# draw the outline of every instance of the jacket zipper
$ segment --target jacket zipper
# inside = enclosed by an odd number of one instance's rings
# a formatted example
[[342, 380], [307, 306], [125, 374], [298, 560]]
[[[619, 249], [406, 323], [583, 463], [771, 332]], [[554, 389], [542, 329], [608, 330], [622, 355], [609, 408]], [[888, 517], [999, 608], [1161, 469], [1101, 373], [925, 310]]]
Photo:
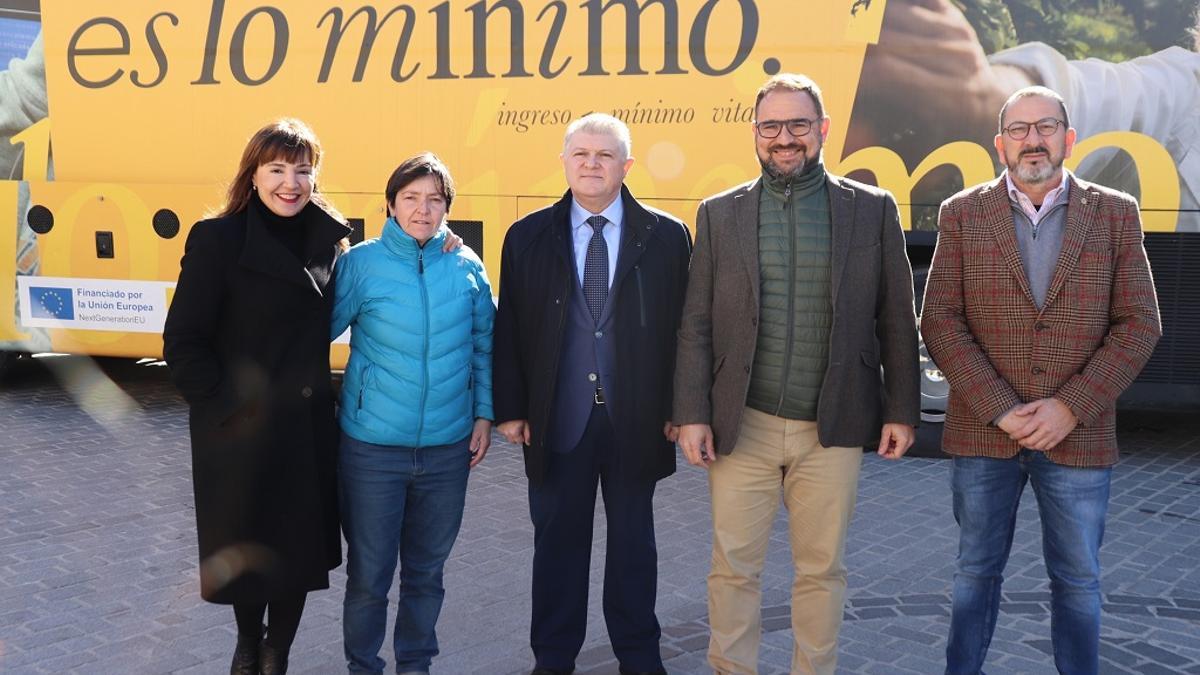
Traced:
[[370, 383], [372, 369], [370, 364], [368, 363], [364, 368], [362, 372], [360, 386], [358, 393], [358, 405], [356, 413], [356, 419], [363, 409], [364, 403], [365, 392]]
[[429, 328], [428, 293], [424, 274], [423, 249], [418, 252], [417, 267], [422, 300], [422, 313], [424, 325], [422, 352], [422, 381], [416, 442], [416, 448], [421, 446], [429, 377], [428, 368], [429, 344]]
[[365, 368], [362, 375], [362, 379], [358, 393], [358, 404], [357, 408], [360, 413], [364, 405], [363, 404], [364, 393], [367, 385], [367, 371]]
[[786, 316], [787, 322], [783, 368], [780, 381], [780, 392], [775, 415], [781, 414], [789, 382], [790, 366], [793, 348], [794, 332], [795, 290], [797, 234], [793, 211], [790, 207], [790, 199], [792, 188], [790, 182], [785, 186], [784, 195], [784, 207], [787, 214], [787, 220], [789, 232], [789, 257], [787, 295], [788, 299]]

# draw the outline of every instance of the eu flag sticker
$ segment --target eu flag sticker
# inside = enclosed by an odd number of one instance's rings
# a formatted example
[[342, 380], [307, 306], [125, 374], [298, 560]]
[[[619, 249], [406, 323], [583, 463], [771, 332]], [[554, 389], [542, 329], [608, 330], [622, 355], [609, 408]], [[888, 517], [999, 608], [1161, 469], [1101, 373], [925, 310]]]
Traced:
[[73, 294], [71, 288], [55, 287], [45, 287], [29, 286], [30, 300], [30, 317], [35, 318], [43, 318], [65, 320], [74, 320]]

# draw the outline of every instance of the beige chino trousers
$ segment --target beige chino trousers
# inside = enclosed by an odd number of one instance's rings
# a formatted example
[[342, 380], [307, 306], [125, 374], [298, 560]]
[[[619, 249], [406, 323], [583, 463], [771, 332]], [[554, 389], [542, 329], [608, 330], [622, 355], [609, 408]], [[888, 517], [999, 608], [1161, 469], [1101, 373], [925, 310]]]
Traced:
[[815, 422], [788, 420], [748, 408], [743, 413], [740, 435], [731, 454], [719, 457], [708, 470], [713, 518], [713, 559], [707, 587], [711, 630], [708, 659], [715, 672], [748, 675], [756, 674], [761, 631], [761, 577], [769, 538], [782, 493], [788, 516], [794, 575], [791, 593], [791, 608], [794, 642], [791, 673], [834, 673], [847, 579], [843, 559], [847, 528], [853, 513], [863, 449], [820, 446]]

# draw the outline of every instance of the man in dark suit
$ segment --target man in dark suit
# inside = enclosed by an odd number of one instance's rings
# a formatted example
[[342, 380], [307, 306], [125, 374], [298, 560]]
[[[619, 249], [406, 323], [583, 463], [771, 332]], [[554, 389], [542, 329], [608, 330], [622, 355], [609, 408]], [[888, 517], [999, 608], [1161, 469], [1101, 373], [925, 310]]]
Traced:
[[961, 531], [947, 652], [947, 673], [978, 673], [983, 667], [998, 612], [1003, 570], [1012, 544], [1018, 504], [1026, 482], [1032, 483], [1039, 507], [1051, 594], [1051, 639], [1059, 672], [1095, 673], [1098, 669], [1101, 607], [1099, 549], [1103, 535], [1112, 466], [1116, 462], [1115, 401], [1149, 359], [1161, 332], [1155, 290], [1147, 261], [1138, 206], [1130, 195], [1082, 181], [1062, 167], [1076, 140], [1062, 97], [1043, 86], [1016, 91], [1002, 107], [995, 147], [1006, 172], [997, 179], [967, 189], [944, 202], [939, 215], [939, 237], [926, 288], [922, 332], [930, 354], [951, 383], [942, 448], [952, 456], [953, 510]]
[[771, 527], [782, 494], [788, 510], [795, 579], [792, 589], [793, 672], [834, 672], [846, 581], [843, 553], [847, 527], [852, 515], [863, 446], [878, 443], [878, 453], [889, 460], [901, 457], [912, 443], [919, 412], [918, 356], [911, 273], [894, 199], [888, 192], [826, 173], [820, 152], [830, 126], [817, 85], [803, 75], [779, 74], [758, 90], [753, 133], [763, 174], [757, 179], [705, 200], [699, 207], [696, 242], [678, 345], [673, 422], [682, 425], [679, 442], [690, 464], [708, 467], [713, 519], [713, 566], [708, 578], [710, 626], [709, 664], [719, 673], [756, 673], [760, 633], [761, 573]]
[[622, 184], [632, 162], [628, 127], [612, 116], [591, 113], [568, 126], [561, 158], [570, 190], [556, 204], [523, 217], [508, 230], [503, 247], [494, 350], [495, 413], [499, 431], [511, 442], [523, 444], [535, 540], [531, 642], [538, 674], [571, 673], [585, 636], [593, 516], [598, 482], [604, 498], [608, 527], [603, 606], [610, 637], [622, 673], [663, 673], [659, 650], [660, 628], [654, 613], [657, 576], [652, 500], [656, 481], [674, 472], [674, 429], [670, 423], [676, 333], [686, 285], [691, 242], [686, 226], [674, 217], [641, 205]]

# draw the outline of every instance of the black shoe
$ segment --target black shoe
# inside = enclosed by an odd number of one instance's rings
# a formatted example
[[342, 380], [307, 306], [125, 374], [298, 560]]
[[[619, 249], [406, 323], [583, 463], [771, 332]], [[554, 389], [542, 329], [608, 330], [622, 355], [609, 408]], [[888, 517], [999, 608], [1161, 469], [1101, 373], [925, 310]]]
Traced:
[[536, 667], [531, 673], [530, 675], [572, 675], [575, 669], [554, 669], [542, 667]]
[[260, 640], [239, 635], [230, 670], [230, 675], [259, 675]]
[[278, 649], [273, 647], [268, 643], [264, 641], [261, 646], [259, 654], [258, 671], [261, 675], [283, 675], [287, 672], [289, 649]]
[[620, 675], [667, 675], [665, 668], [651, 671], [636, 671], [620, 666], [619, 671]]

